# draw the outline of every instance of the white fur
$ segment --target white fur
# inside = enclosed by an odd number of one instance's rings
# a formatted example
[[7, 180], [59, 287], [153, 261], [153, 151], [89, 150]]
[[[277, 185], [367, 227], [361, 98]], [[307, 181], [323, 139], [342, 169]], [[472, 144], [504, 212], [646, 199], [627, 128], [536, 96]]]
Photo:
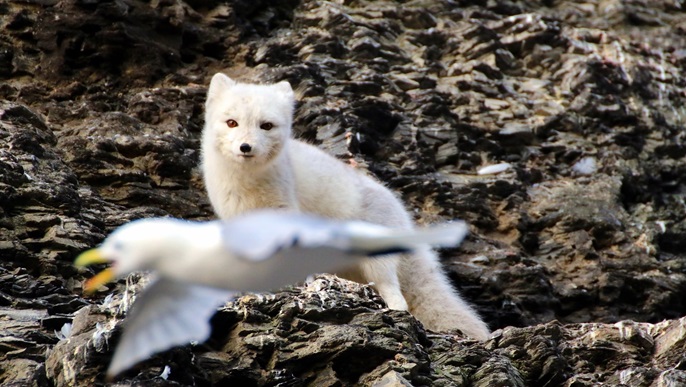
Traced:
[[[413, 224], [401, 201], [383, 185], [313, 146], [291, 138], [294, 97], [290, 84], [284, 81], [273, 85], [259, 85], [238, 83], [218, 72], [213, 78], [209, 87], [202, 143], [202, 165], [208, 196], [219, 218], [229, 218], [254, 209], [271, 207], [298, 210], [338, 219], [358, 219], [397, 228], [412, 228]], [[462, 300], [449, 283], [434, 252], [428, 248], [420, 253], [400, 256], [396, 259], [366, 260], [355, 273], [337, 273], [359, 282], [372, 282], [391, 309], [410, 310], [428, 329], [440, 331], [458, 328], [473, 338], [486, 339], [489, 335], [488, 328], [471, 307]], [[248, 144], [252, 150], [248, 153], [241, 151], [241, 144]], [[267, 122], [274, 125], [270, 131], [259, 127]], [[234, 120], [239, 124], [231, 129], [227, 124], [227, 120]]]

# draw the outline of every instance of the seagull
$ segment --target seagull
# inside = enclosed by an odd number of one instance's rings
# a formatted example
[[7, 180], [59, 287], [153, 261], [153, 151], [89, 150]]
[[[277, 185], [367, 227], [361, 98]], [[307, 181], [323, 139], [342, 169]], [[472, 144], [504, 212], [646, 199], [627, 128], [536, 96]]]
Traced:
[[227, 220], [196, 222], [170, 218], [150, 218], [133, 221], [118, 228], [98, 247], [84, 252], [73, 262], [77, 267], [106, 263], [112, 265], [87, 281], [84, 286], [85, 293], [93, 293], [107, 283], [136, 271], [153, 271], [149, 284], [137, 298], [124, 323], [124, 330], [107, 371], [109, 380], [152, 355], [178, 345], [205, 341], [211, 333], [210, 319], [219, 307], [234, 297], [237, 292], [272, 290], [304, 280], [309, 274], [341, 271], [372, 257], [411, 251], [423, 245], [450, 247], [458, 245], [468, 232], [468, 227], [462, 220], [426, 228], [410, 230], [393, 229], [365, 222], [332, 220], [304, 214], [273, 210], [261, 210]]

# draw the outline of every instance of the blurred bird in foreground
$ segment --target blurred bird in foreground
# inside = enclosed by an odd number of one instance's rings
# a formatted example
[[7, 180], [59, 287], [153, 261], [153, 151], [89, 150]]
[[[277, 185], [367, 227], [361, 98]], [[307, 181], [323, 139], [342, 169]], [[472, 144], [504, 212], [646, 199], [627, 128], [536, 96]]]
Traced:
[[144, 291], [137, 298], [124, 324], [125, 328], [107, 372], [109, 379], [158, 352], [194, 341], [202, 342], [210, 336], [210, 319], [220, 305], [231, 299], [235, 292], [272, 290], [304, 280], [309, 274], [341, 271], [368, 257], [410, 251], [422, 245], [449, 247], [459, 245], [469, 228], [461, 221], [415, 230], [395, 230], [365, 222], [330, 220], [302, 214], [265, 210], [223, 221], [193, 222], [169, 218], [140, 219], [118, 228], [99, 247], [82, 253], [75, 261], [76, 267], [111, 262], [111, 266], [85, 282], [85, 292], [93, 292], [106, 283], [135, 271], [151, 270], [154, 276]]

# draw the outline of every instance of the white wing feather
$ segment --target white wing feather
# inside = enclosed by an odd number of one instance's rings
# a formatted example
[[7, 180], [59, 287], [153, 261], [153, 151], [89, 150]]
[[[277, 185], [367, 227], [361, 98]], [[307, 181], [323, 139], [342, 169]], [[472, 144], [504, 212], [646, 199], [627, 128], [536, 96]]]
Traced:
[[284, 213], [275, 211], [260, 211], [245, 217], [239, 217], [222, 223], [222, 238], [225, 248], [238, 257], [251, 261], [263, 261], [272, 257], [278, 252], [293, 247], [306, 248], [328, 248], [339, 249], [352, 255], [373, 255], [414, 250], [422, 245], [449, 247], [458, 245], [468, 233], [468, 226], [462, 220], [431, 227], [407, 230], [399, 230], [360, 221], [341, 221], [329, 220], [302, 214], [289, 214], [288, 221], [284, 221]]
[[120, 339], [107, 373], [110, 378], [114, 376], [156, 353], [178, 345], [186, 344], [192, 341], [205, 341], [209, 336], [211, 327], [209, 321], [218, 308], [232, 297], [232, 292], [224, 290], [182, 283], [162, 278], [153, 282], [139, 295], [124, 324], [125, 329]]
[[[314, 248], [319, 247], [331, 247], [346, 250], [347, 246], [340, 221], [333, 221], [315, 217], [304, 214], [288, 213], [276, 211], [259, 211], [243, 217], [237, 217], [222, 223], [222, 238], [225, 248], [238, 257], [251, 261], [264, 261], [274, 256], [277, 252], [292, 247]], [[287, 219], [283, 218], [285, 214], [289, 215]], [[385, 229], [381, 226], [373, 226], [369, 226]]]
[[402, 230], [386, 228], [381, 229], [363, 222], [351, 222], [340, 225], [346, 229], [343, 233], [347, 239], [348, 249], [359, 254], [374, 255], [400, 251], [414, 250], [423, 245], [430, 245], [436, 247], [456, 247], [468, 234], [469, 228], [465, 222], [457, 220], [452, 222], [434, 226], [407, 230]]

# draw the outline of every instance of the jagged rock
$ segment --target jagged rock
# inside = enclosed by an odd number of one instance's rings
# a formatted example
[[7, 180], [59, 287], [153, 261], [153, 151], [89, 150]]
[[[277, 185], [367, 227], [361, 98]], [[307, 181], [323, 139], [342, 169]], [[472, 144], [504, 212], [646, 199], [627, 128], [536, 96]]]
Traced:
[[[349, 306], [341, 309], [305, 298], [305, 287], [263, 298], [247, 296], [216, 314], [214, 338], [205, 346], [179, 348], [161, 355], [125, 375], [122, 384], [169, 385], [208, 385], [228, 382], [329, 385], [611, 385], [667, 386], [684, 384], [686, 375], [682, 369], [686, 231], [684, 120], [686, 21], [683, 7], [676, 1], [414, 1], [273, 2], [257, 1], [7, 1], [0, 6], [0, 273], [0, 385], [99, 385], [111, 346], [92, 346], [96, 322], [109, 322], [98, 335], [116, 343], [121, 312], [100, 306], [108, 291], [90, 300], [81, 297], [81, 281], [92, 273], [75, 269], [70, 262], [77, 253], [94, 245], [119, 224], [142, 217], [167, 215], [200, 220], [213, 217], [197, 169], [205, 84], [216, 70], [254, 81], [290, 80], [299, 95], [294, 132], [352, 164], [369, 170], [402, 196], [421, 223], [457, 217], [470, 221], [473, 233], [461, 248], [442, 252], [445, 266], [456, 285], [498, 331], [487, 343], [474, 343], [452, 335], [427, 332], [408, 314], [388, 311], [367, 288], [330, 279], [325, 293]], [[512, 167], [499, 174], [477, 175], [480, 167], [507, 162]], [[172, 365], [168, 380], [162, 377], [166, 364]]]

